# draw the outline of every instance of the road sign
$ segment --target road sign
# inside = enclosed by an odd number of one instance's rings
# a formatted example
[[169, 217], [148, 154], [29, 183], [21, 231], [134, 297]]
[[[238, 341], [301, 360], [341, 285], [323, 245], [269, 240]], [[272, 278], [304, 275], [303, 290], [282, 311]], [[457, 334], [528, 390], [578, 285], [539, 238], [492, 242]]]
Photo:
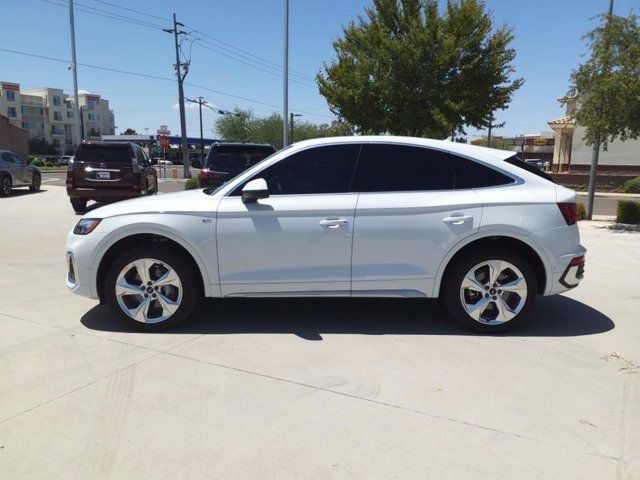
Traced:
[[159, 137], [160, 146], [164, 149], [168, 148], [170, 144], [169, 142], [169, 138], [165, 135], [161, 136]]

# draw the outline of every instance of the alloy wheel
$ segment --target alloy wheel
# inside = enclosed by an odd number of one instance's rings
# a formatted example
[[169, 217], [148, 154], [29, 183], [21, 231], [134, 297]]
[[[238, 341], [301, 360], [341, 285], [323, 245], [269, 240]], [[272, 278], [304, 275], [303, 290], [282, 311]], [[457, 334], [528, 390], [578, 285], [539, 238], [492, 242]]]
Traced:
[[4, 195], [7, 196], [11, 193], [12, 185], [10, 178], [5, 176], [2, 181], [2, 190]]
[[465, 311], [474, 320], [483, 324], [492, 325], [502, 324], [511, 320], [520, 313], [526, 303], [528, 288], [526, 280], [522, 272], [512, 263], [502, 260], [488, 260], [478, 264], [468, 271], [463, 278], [460, 288], [460, 298]]
[[136, 321], [143, 323], [158, 323], [166, 320], [178, 310], [182, 301], [183, 293], [182, 282], [174, 269], [165, 262], [156, 259], [145, 258], [134, 261], [125, 266], [118, 275], [115, 285], [115, 293], [118, 304], [124, 313]]

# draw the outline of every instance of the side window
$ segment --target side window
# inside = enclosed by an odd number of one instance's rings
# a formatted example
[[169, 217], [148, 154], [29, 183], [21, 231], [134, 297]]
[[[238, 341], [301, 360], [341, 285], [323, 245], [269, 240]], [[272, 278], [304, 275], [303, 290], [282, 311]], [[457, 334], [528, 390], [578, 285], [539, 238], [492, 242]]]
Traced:
[[11, 155], [13, 158], [15, 163], [20, 164], [24, 163], [23, 162], [23, 159], [17, 155], [15, 154], [11, 154]]
[[[360, 144], [347, 144], [316, 147], [295, 153], [257, 174], [253, 178], [265, 178], [271, 195], [317, 194], [328, 193], [344, 193], [349, 191], [357, 156], [360, 148]], [[240, 195], [243, 185], [234, 191], [232, 195]]]
[[391, 144], [374, 144], [364, 144], [359, 160], [353, 190], [361, 192], [384, 192], [449, 190], [462, 187], [456, 173], [448, 158], [448, 153], [421, 147], [408, 146]]
[[147, 166], [147, 161], [143, 151], [142, 150], [139, 146], [136, 146], [135, 149], [136, 158], [139, 165], [143, 166]]
[[474, 161], [454, 155], [450, 156], [452, 162], [460, 173], [464, 178], [469, 187], [476, 188], [504, 185], [515, 183], [512, 178], [498, 171]]
[[10, 163], [17, 163], [11, 154], [7, 152], [3, 152], [2, 155], [2, 160], [3, 160]]

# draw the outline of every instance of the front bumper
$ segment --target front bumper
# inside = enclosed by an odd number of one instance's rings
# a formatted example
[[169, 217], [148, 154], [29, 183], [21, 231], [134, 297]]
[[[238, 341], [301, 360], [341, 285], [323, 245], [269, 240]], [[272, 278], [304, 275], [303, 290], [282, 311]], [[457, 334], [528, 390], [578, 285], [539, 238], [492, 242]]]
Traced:
[[74, 293], [81, 296], [96, 299], [98, 298], [97, 292], [92, 283], [92, 268], [95, 255], [95, 246], [102, 236], [94, 231], [88, 235], [77, 235], [70, 233], [67, 240], [66, 249], [66, 263], [67, 271], [65, 279], [66, 286]]

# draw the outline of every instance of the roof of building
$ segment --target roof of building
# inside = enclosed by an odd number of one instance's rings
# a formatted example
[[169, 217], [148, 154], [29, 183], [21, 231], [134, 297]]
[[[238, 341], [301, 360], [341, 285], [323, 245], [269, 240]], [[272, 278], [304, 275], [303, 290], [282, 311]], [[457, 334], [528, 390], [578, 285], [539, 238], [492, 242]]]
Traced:
[[575, 116], [571, 115], [568, 115], [548, 122], [549, 125], [575, 125], [576, 121]]

